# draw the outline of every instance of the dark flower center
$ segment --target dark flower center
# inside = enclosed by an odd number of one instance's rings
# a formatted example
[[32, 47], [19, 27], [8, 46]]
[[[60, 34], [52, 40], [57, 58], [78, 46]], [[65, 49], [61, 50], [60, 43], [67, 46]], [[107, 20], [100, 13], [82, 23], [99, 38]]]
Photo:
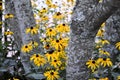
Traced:
[[45, 46], [49, 47], [49, 43], [48, 45]]
[[62, 25], [65, 26], [65, 24]]
[[46, 38], [43, 39], [46, 40]]
[[46, 8], [43, 8], [44, 11]]
[[53, 29], [48, 30], [51, 32], [52, 30]]
[[57, 16], [61, 15], [60, 11], [59, 13], [58, 11]]
[[59, 41], [60, 40], [56, 40], [57, 44]]
[[8, 13], [7, 15], [9, 16], [11, 14]]
[[32, 41], [32, 44], [34, 44], [34, 41]]
[[54, 62], [57, 62], [57, 60], [54, 60]]
[[60, 52], [60, 50], [57, 51]]
[[93, 64], [95, 64], [95, 61], [92, 61]]
[[28, 46], [25, 46], [25, 48], [28, 48]]
[[32, 29], [33, 29], [33, 27], [29, 28]]
[[36, 57], [39, 57], [38, 53], [37, 55], [36, 53]]
[[49, 54], [51, 54], [55, 51], [53, 50], [51, 50], [50, 49]]
[[103, 58], [104, 61], [106, 61], [106, 58]]
[[54, 72], [49, 73], [52, 75], [54, 75]]

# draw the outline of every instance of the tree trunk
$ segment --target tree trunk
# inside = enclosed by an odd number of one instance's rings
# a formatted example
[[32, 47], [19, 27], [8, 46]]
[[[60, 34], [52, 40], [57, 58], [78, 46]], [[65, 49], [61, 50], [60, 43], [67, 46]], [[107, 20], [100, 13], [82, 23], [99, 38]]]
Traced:
[[68, 54], [67, 71], [67, 75], [66, 79], [69, 80], [88, 80], [88, 79], [90, 75], [88, 69], [87, 69], [85, 64], [87, 60], [89, 60], [93, 51], [94, 43], [94, 39], [97, 32], [101, 24], [107, 19], [118, 9], [119, 5], [115, 2], [118, 2], [119, 4], [120, 2], [119, 0], [116, 0], [114, 3], [114, 0], [106, 0], [101, 3], [98, 3], [98, 1], [92, 0], [84, 0], [86, 1], [81, 0], [77, 0], [73, 11], [71, 27], [70, 38], [70, 40], [68, 48]]
[[[6, 14], [9, 13], [14, 15], [14, 18], [6, 19], [7, 25], [10, 29], [10, 30], [14, 32], [15, 43], [16, 43], [18, 49], [20, 50], [22, 45], [26, 44], [31, 41], [37, 41], [39, 44], [39, 36], [37, 35], [31, 36], [30, 34], [26, 34], [25, 32], [26, 28], [30, 27], [34, 27], [35, 25], [35, 19], [34, 19], [31, 5], [30, 0], [5, 0], [5, 12]], [[23, 63], [23, 69], [24, 67], [25, 74], [29, 73], [31, 68], [30, 65], [29, 60], [30, 60], [28, 56], [25, 54], [21, 52], [20, 54], [22, 65]], [[37, 51], [37, 49], [34, 51], [38, 52], [40, 50], [38, 49]]]

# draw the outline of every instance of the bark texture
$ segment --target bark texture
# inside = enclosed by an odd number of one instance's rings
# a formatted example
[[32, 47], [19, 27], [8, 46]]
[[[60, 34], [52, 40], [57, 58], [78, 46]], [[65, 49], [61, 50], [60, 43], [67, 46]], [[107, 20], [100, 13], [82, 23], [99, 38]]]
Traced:
[[[10, 29], [10, 30], [14, 32], [14, 36], [16, 44], [18, 49], [20, 50], [22, 45], [25, 44], [26, 44], [31, 41], [37, 41], [39, 44], [39, 36], [37, 35], [31, 36], [30, 34], [26, 34], [25, 32], [26, 28], [30, 27], [34, 27], [35, 25], [35, 18], [34, 20], [32, 9], [30, 0], [5, 0], [5, 10], [7, 15], [7, 13], [14, 14], [14, 18], [6, 19], [7, 25]], [[23, 65], [25, 72], [25, 74], [29, 73], [31, 68], [29, 62], [29, 58], [26, 54], [20, 53], [21, 61]], [[34, 50], [37, 52], [40, 50], [38, 49]]]
[[101, 24], [102, 23], [112, 15], [119, 7], [120, 6], [115, 3], [117, 2], [119, 3], [120, 3], [120, 1], [118, 0], [115, 2], [114, 1], [115, 0], [103, 0], [103, 3], [98, 3], [98, 1], [96, 0], [84, 0], [86, 1], [81, 0], [77, 0], [73, 11], [71, 27], [70, 38], [70, 40], [68, 48], [68, 54], [67, 71], [67, 75], [66, 79], [69, 80], [88, 80], [88, 79], [90, 75], [88, 69], [87, 69], [85, 64], [88, 59], [90, 59], [93, 49], [94, 43], [94, 39], [97, 32]]
[[115, 44], [120, 41], [120, 9], [118, 10], [111, 16], [110, 17], [106, 22], [105, 30], [106, 32], [104, 36], [104, 38], [108, 40], [109, 42], [110, 40], [110, 45], [105, 46], [105, 50], [109, 52], [110, 53], [113, 60], [116, 60], [116, 58], [115, 58], [117, 54], [119, 54], [118, 50], [115, 48]]

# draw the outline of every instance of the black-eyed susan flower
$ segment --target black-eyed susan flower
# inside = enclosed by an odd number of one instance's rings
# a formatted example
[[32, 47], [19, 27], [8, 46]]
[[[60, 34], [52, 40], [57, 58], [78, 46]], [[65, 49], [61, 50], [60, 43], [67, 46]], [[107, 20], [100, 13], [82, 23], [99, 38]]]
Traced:
[[33, 46], [33, 48], [38, 47], [38, 43], [36, 41], [32, 41], [28, 44], [31, 45]]
[[96, 36], [101, 37], [103, 37], [105, 31], [102, 29], [101, 29], [97, 32]]
[[53, 70], [49, 70], [51, 71], [47, 71], [44, 73], [44, 77], [45, 76], [47, 80], [58, 80], [60, 77], [58, 72]]
[[55, 4], [50, 4], [49, 3], [48, 8], [56, 8], [59, 7]]
[[99, 50], [99, 53], [105, 55], [110, 56], [110, 53], [104, 50]]
[[54, 59], [50, 62], [51, 66], [52, 66], [56, 68], [57, 68], [63, 63], [58, 59]]
[[49, 50], [51, 51], [48, 51], [45, 55], [48, 61], [50, 61], [54, 59], [57, 59], [57, 55], [56, 55], [54, 50]]
[[45, 8], [43, 8], [39, 11], [42, 13], [46, 13], [47, 11], [47, 9]]
[[110, 44], [111, 43], [107, 40], [103, 39], [100, 40], [96, 43], [104, 45], [106, 44]]
[[98, 80], [108, 80], [110, 79], [106, 77], [105, 78], [101, 78]]
[[14, 77], [11, 79], [7, 79], [10, 80], [21, 80], [19, 79]]
[[0, 10], [2, 10], [2, 2], [0, 2]]
[[52, 28], [48, 28], [46, 31], [46, 35], [50, 37], [57, 35], [56, 34], [56, 30]]
[[61, 40], [58, 39], [54, 39], [51, 43], [51, 44], [56, 50], [60, 50], [65, 48], [64, 47]]
[[91, 60], [93, 59], [89, 60], [86, 62], [87, 67], [91, 69], [93, 73], [95, 70], [95, 68], [96, 70], [99, 66], [96, 60]]
[[33, 54], [30, 59], [32, 61], [33, 61], [36, 66], [44, 66], [42, 65], [46, 64], [46, 60], [42, 55], [38, 54]]
[[37, 34], [38, 32], [38, 28], [36, 27], [30, 27], [26, 29], [26, 33], [28, 34], [29, 33], [33, 35], [33, 34]]
[[67, 37], [64, 38], [60, 37], [59, 39], [63, 46], [65, 47], [69, 46], [68, 45], [69, 38]]
[[120, 50], [120, 42], [118, 42], [115, 44], [117, 49]]
[[42, 16], [41, 19], [41, 21], [46, 21], [50, 18], [47, 16]]
[[98, 58], [97, 62], [102, 66], [104, 67], [108, 66], [108, 67], [112, 66], [112, 62], [111, 62], [110, 58]]
[[12, 35], [15, 34], [11, 31], [5, 31], [4, 34], [7, 35]]
[[[105, 23], [104, 21], [101, 25], [101, 27], [105, 27]], [[101, 1], [103, 0], [98, 0]]]
[[63, 14], [59, 12], [56, 12], [53, 16], [54, 19], [58, 19], [59, 20], [64, 18]]
[[49, 38], [45, 37], [46, 38], [41, 38], [40, 41], [43, 42], [49, 42], [51, 40]]
[[46, 0], [46, 4], [49, 5], [53, 4], [52, 3], [52, 0]]
[[118, 77], [117, 75], [117, 80], [120, 80], [120, 74]]
[[66, 58], [66, 52], [63, 50], [56, 50], [55, 52], [57, 56], [59, 56], [61, 58]]
[[58, 26], [56, 27], [57, 31], [62, 33], [67, 32], [71, 31], [70, 30], [70, 27], [66, 24], [63, 23], [63, 24], [56, 25]]
[[91, 79], [87, 79], [90, 80], [98, 80], [95, 78], [89, 78]]
[[51, 44], [46, 44], [45, 46], [44, 44], [44, 49], [46, 49], [47, 50], [51, 48], [50, 45]]
[[33, 48], [32, 45], [30, 45], [26, 44], [22, 46], [21, 51], [25, 53], [26, 53], [30, 52]]
[[12, 18], [15, 16], [12, 14], [8, 14], [10, 13], [4, 15], [5, 19]]

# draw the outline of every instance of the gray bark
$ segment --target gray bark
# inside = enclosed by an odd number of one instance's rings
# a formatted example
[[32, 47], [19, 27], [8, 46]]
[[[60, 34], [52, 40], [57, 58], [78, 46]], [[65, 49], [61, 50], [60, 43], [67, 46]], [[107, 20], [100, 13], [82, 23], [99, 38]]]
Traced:
[[97, 3], [97, 0], [95, 4], [95, 0], [84, 0], [86, 1], [81, 0], [77, 0], [75, 7], [73, 11], [71, 27], [70, 38], [70, 40], [68, 48], [68, 57], [67, 68], [66, 70], [67, 74], [66, 79], [69, 80], [88, 80], [88, 79], [90, 75], [88, 69], [87, 69], [85, 64], [87, 60], [89, 60], [93, 51], [94, 43], [94, 39], [97, 32], [101, 24], [108, 19], [120, 6], [116, 3], [120, 3], [120, 1], [118, 0], [114, 1], [116, 0], [103, 0], [103, 3]]
[[[14, 35], [13, 35], [15, 39], [16, 44], [18, 49], [20, 50], [22, 45], [26, 44], [31, 41], [37, 41], [39, 44], [39, 36], [37, 35], [31, 36], [30, 34], [26, 34], [25, 32], [26, 28], [31, 27], [31, 26], [34, 27], [35, 25], [35, 19], [34, 19], [31, 5], [30, 0], [5, 0], [5, 3], [6, 13], [10, 13], [14, 14], [14, 18], [10, 19], [8, 19], [6, 20], [7, 24], [7, 25], [10, 29], [10, 30], [14, 32]], [[22, 65], [23, 63], [23, 67], [25, 71], [25, 74], [30, 73], [30, 69], [31, 69], [29, 61], [29, 57], [25, 54], [21, 52], [20, 54]], [[34, 50], [37, 52], [40, 50], [38, 49]]]

